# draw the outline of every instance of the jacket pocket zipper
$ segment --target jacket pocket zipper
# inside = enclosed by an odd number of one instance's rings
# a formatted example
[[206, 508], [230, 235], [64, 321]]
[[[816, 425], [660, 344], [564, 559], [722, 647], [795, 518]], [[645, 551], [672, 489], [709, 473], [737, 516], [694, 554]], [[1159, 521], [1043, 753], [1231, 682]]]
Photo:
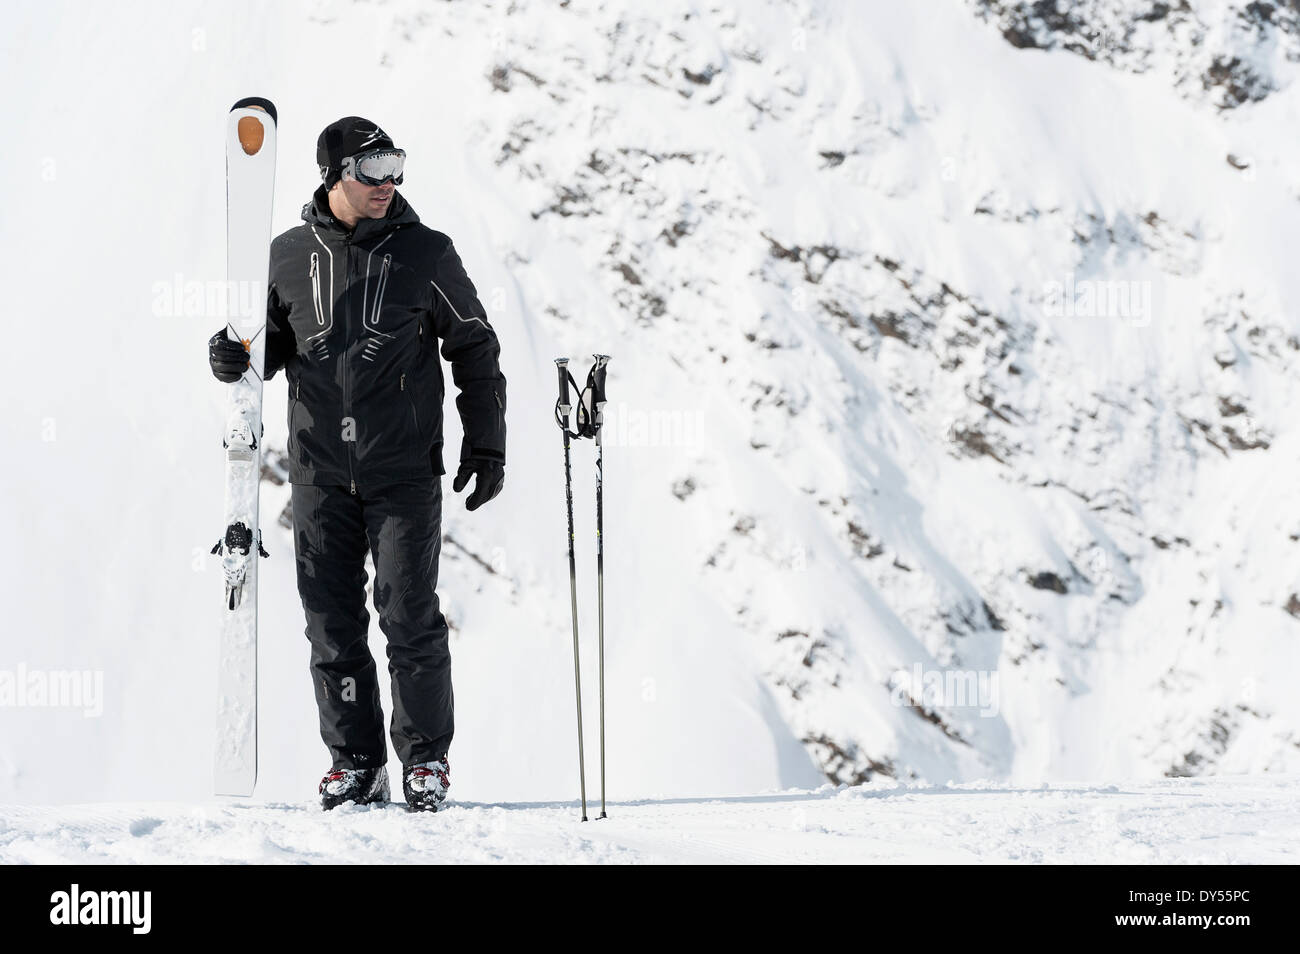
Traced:
[[324, 326], [325, 320], [321, 296], [319, 272], [319, 255], [315, 252], [311, 252], [310, 259], [309, 275], [312, 281], [313, 291], [313, 303], [318, 325]]
[[375, 302], [370, 321], [371, 325], [378, 325], [383, 296], [385, 290], [392, 257], [391, 253], [385, 253], [383, 260], [377, 284]]
[[[420, 428], [417, 408], [412, 394], [408, 394], [408, 401], [411, 407], [413, 419], [418, 434], [420, 432]], [[404, 393], [408, 393], [405, 384], [406, 372], [400, 374], [399, 383], [399, 388]]]
[[293, 426], [294, 412], [299, 401], [301, 389], [301, 379], [289, 390], [288, 425], [288, 430], [287, 441], [291, 459], [294, 458], [295, 440], [295, 431]]

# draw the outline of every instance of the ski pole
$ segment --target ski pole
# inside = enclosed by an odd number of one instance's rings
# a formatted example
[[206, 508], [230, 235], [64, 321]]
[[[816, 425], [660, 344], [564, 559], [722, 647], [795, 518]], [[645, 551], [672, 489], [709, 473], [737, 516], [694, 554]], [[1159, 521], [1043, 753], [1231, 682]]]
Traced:
[[595, 362], [591, 373], [592, 379], [591, 405], [593, 412], [594, 438], [597, 450], [596, 473], [596, 527], [598, 595], [599, 699], [599, 723], [601, 778], [601, 810], [599, 818], [606, 818], [605, 745], [605, 713], [603, 648], [604, 644], [603, 607], [603, 443], [602, 438], [603, 410], [606, 402], [605, 391], [606, 367], [610, 359], [608, 355], [594, 354]]
[[583, 743], [576, 587], [576, 569], [574, 547], [574, 525], [571, 477], [570, 436], [568, 426], [570, 409], [567, 364], [568, 358], [556, 358], [555, 362], [558, 370], [559, 398], [557, 406], [558, 418], [563, 434], [568, 536], [568, 555], [570, 575], [576, 699], [582, 821], [588, 821], [585, 794], [585, 773]]

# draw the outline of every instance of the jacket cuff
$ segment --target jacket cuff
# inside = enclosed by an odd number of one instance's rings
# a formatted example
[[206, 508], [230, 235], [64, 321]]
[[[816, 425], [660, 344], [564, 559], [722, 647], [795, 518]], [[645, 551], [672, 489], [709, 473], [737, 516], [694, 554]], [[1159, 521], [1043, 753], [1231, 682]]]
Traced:
[[472, 446], [467, 443], [462, 443], [461, 461], [472, 459], [490, 460], [505, 465], [505, 456], [503, 452], [494, 449]]

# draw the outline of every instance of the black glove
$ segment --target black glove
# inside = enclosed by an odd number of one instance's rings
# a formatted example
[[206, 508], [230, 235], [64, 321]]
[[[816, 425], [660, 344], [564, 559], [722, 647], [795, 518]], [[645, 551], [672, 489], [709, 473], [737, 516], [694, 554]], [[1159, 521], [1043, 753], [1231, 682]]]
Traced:
[[240, 379], [249, 366], [249, 354], [241, 342], [229, 338], [224, 327], [208, 341], [210, 366], [215, 378], [224, 383], [234, 383]]
[[459, 493], [466, 487], [471, 476], [478, 475], [475, 488], [468, 498], [466, 504], [467, 510], [472, 511], [499, 495], [504, 483], [504, 464], [498, 461], [479, 458], [469, 458], [461, 462], [458, 472], [453, 482], [453, 491]]

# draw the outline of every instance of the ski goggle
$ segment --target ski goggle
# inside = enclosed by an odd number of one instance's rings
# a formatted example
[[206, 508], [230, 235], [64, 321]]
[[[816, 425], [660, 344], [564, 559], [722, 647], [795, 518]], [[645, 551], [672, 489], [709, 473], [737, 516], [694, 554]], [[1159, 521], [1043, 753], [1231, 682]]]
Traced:
[[391, 179], [395, 185], [402, 185], [404, 165], [406, 154], [404, 150], [384, 148], [362, 153], [346, 158], [342, 161], [341, 171], [343, 179], [352, 179], [366, 185], [377, 186]]

